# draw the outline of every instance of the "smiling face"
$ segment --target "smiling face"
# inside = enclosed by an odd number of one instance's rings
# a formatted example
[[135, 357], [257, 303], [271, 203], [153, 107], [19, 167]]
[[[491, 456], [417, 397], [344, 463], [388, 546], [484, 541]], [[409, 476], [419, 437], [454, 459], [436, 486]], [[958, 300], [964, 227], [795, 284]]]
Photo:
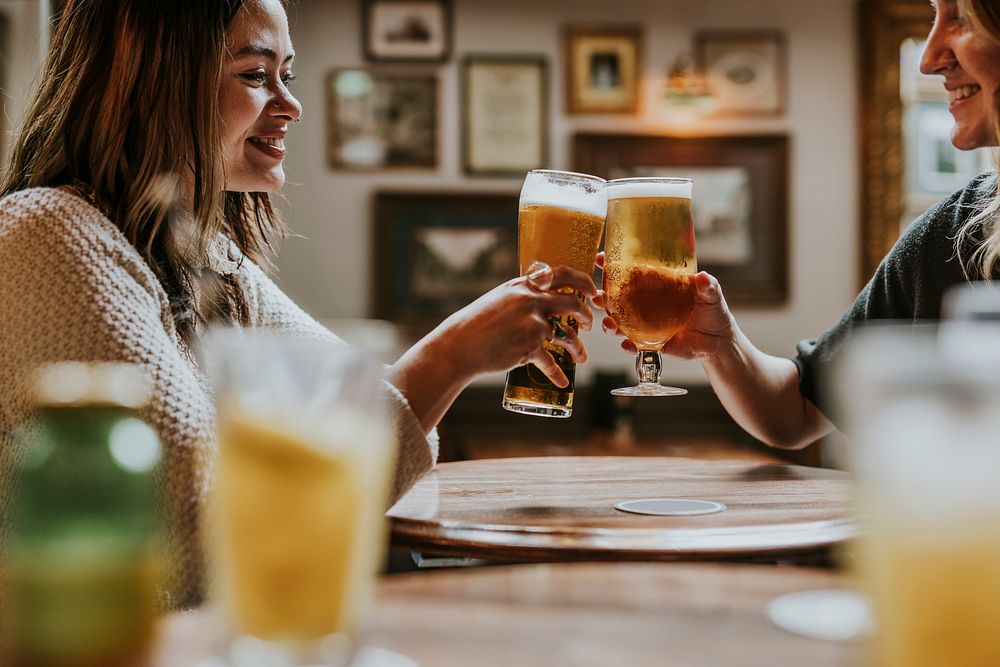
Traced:
[[936, 18], [926, 46], [921, 64], [923, 74], [942, 75], [949, 95], [949, 109], [955, 121], [951, 137], [952, 143], [959, 149], [967, 150], [1000, 144], [995, 128], [998, 111], [996, 103], [1000, 82], [1000, 46], [973, 31], [957, 0], [938, 0], [935, 5]]
[[296, 122], [301, 114], [301, 106], [287, 87], [294, 78], [291, 73], [292, 60], [294, 56], [284, 9], [278, 0], [249, 0], [231, 21], [226, 40], [227, 52], [224, 62], [219, 97], [221, 140], [226, 176], [226, 190], [242, 192], [276, 192], [282, 187], [285, 177], [282, 163], [285, 155], [284, 139], [290, 122]]

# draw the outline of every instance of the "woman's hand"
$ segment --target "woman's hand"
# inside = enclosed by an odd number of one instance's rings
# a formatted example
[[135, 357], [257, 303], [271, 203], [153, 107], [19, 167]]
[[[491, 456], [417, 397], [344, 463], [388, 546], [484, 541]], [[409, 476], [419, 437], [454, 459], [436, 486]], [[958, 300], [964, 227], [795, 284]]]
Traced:
[[[694, 307], [688, 320], [672, 339], [663, 346], [662, 351], [673, 356], [688, 359], [708, 360], [715, 356], [719, 351], [733, 339], [735, 328], [732, 316], [726, 303], [720, 285], [716, 278], [705, 272], [700, 272], [695, 277], [696, 298]], [[612, 335], [625, 335], [619, 331], [617, 323], [611, 315], [605, 315], [602, 321], [602, 327], [605, 332]], [[605, 293], [602, 291], [592, 300], [597, 307], [606, 310]], [[622, 348], [633, 354], [637, 352], [637, 348], [632, 341], [627, 339], [622, 342]], [[597, 255], [597, 266], [603, 269], [604, 252]]]
[[586, 301], [568, 290], [593, 298], [598, 293], [590, 275], [565, 266], [551, 267], [537, 262], [526, 276], [517, 278], [500, 285], [450, 317], [439, 328], [442, 339], [450, 342], [452, 361], [459, 364], [473, 377], [484, 373], [507, 370], [530, 362], [536, 366], [558, 387], [568, 386], [568, 380], [553, 358], [541, 345], [547, 341], [566, 350], [577, 363], [585, 362], [587, 355], [580, 338], [572, 328], [553, 324], [553, 317], [568, 316], [574, 318], [582, 330], [590, 330], [594, 317]]
[[598, 292], [589, 274], [563, 266], [554, 267], [538, 264], [527, 275], [502, 284], [451, 316], [411, 348], [389, 369], [387, 377], [406, 397], [414, 413], [426, 431], [430, 431], [439, 421], [460, 391], [476, 377], [485, 373], [510, 369], [530, 362], [536, 365], [558, 387], [567, 387], [568, 380], [553, 358], [541, 345], [546, 341], [563, 348], [578, 362], [586, 361], [586, 351], [575, 331], [552, 321], [557, 316], [573, 317], [581, 329], [590, 330], [593, 320], [591, 308], [575, 292], [593, 298]]

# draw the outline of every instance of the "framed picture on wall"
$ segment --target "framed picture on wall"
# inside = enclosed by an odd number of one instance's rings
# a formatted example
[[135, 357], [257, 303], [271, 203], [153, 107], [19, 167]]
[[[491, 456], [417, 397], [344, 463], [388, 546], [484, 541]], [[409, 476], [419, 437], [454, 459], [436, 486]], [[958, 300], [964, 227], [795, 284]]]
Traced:
[[450, 55], [452, 38], [451, 13], [451, 0], [362, 0], [364, 54], [369, 61], [446, 62]]
[[451, 192], [376, 192], [374, 203], [374, 257], [372, 272], [374, 300], [372, 316], [406, 326], [418, 334], [425, 333], [451, 313], [468, 304], [497, 285], [517, 275], [517, 228], [518, 194]]
[[786, 73], [784, 36], [779, 31], [702, 31], [695, 36], [696, 51], [699, 68], [704, 72], [717, 104], [719, 114], [776, 115], [784, 113], [786, 105]]
[[539, 56], [511, 56], [469, 55], [463, 63], [462, 92], [462, 130], [463, 164], [466, 173], [475, 176], [505, 176], [522, 177], [529, 170], [545, 166], [548, 160], [548, 101], [547, 60]]
[[599, 28], [571, 28], [566, 31], [566, 111], [570, 114], [637, 113], [639, 106], [640, 94], [642, 47], [641, 30], [637, 27], [615, 29]]
[[788, 138], [784, 135], [722, 136], [699, 138], [631, 135], [578, 134], [573, 137], [573, 170], [597, 174], [609, 179], [628, 177], [686, 177], [694, 180], [692, 207], [694, 219], [698, 267], [715, 275], [723, 285], [728, 302], [732, 305], [784, 303], [788, 295], [787, 221], [788, 217]]
[[388, 168], [435, 168], [438, 163], [438, 78], [432, 73], [399, 72], [364, 69], [336, 69], [329, 73], [327, 84], [327, 147], [328, 163], [332, 168], [342, 170], [374, 170]]

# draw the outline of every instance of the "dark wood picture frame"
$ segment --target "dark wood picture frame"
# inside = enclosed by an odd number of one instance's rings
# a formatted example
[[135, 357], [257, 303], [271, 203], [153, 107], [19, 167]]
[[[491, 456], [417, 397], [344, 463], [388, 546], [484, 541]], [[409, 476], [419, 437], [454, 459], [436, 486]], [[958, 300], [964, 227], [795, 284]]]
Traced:
[[[549, 74], [547, 57], [540, 55], [521, 55], [469, 54], [463, 61], [461, 73], [461, 134], [463, 171], [469, 176], [486, 177], [513, 177], [522, 178], [527, 171], [547, 166], [549, 158]], [[473, 72], [475, 68], [492, 68], [497, 71], [495, 90], [484, 93], [503, 100], [504, 104], [491, 103], [490, 99], [474, 101]], [[518, 68], [524, 74], [537, 74], [537, 89], [519, 89]], [[519, 148], [526, 158], [517, 164], [508, 155], [490, 155], [486, 144], [490, 142], [504, 154]], [[488, 142], [482, 133], [495, 135]], [[531, 137], [532, 128], [537, 133]]]
[[[518, 193], [380, 191], [374, 194], [373, 257], [372, 269], [373, 299], [371, 316], [400, 324], [416, 336], [427, 332], [448, 315], [471, 302], [493, 287], [517, 275], [517, 229]], [[466, 257], [459, 262], [459, 269], [448, 263], [448, 234], [455, 234], [464, 253], [473, 253], [473, 261]], [[427, 234], [436, 234], [436, 245], [427, 239]]]
[[[374, 171], [386, 169], [434, 169], [438, 167], [440, 156], [440, 94], [438, 78], [434, 72], [380, 68], [335, 68], [329, 72], [326, 83], [327, 129], [327, 165], [333, 169], [347, 171]], [[366, 101], [359, 94], [343, 100], [338, 93], [338, 77], [344, 75], [369, 77], [372, 94], [380, 98]], [[379, 161], [359, 156], [351, 157], [350, 149], [344, 150], [350, 141], [362, 140], [369, 141], [373, 138], [379, 139], [385, 152]], [[341, 105], [356, 104], [360, 101], [367, 107], [367, 115], [363, 119], [356, 109], [342, 114]], [[378, 96], [376, 88], [383, 85], [391, 88], [389, 93]], [[408, 137], [401, 134], [404, 126], [417, 135]], [[410, 122], [399, 122], [407, 118]]]
[[[695, 35], [695, 49], [697, 65], [713, 88], [719, 108], [713, 113], [722, 116], [776, 116], [784, 114], [787, 108], [787, 51], [784, 34], [776, 30], [703, 30]], [[770, 79], [770, 83], [758, 81], [765, 72]], [[729, 69], [734, 72], [733, 81], [727, 75]], [[754, 80], [758, 80], [756, 90]]]
[[637, 114], [641, 105], [644, 49], [641, 27], [635, 26], [609, 27], [594, 27], [572, 26], [565, 30], [565, 108], [568, 115], [597, 114]]
[[[385, 63], [443, 63], [448, 61], [451, 55], [453, 38], [453, 21], [452, 0], [361, 0], [362, 9], [363, 49], [367, 61]], [[420, 14], [416, 13], [409, 18], [409, 24], [404, 28], [412, 32], [414, 45], [408, 50], [404, 47], [384, 46], [375, 33], [385, 26], [380, 26], [378, 16], [379, 10], [390, 7], [402, 8], [411, 7], [414, 12], [429, 10], [441, 19], [438, 25], [428, 26], [419, 24]], [[439, 37], [436, 49], [433, 43], [425, 47], [419, 44], [421, 39], [432, 40], [436, 33]], [[399, 42], [405, 40], [406, 35], [400, 35], [396, 38]]]
[[[583, 133], [573, 136], [573, 170], [612, 178], [630, 175], [640, 169], [742, 168], [747, 175], [750, 200], [749, 231], [750, 259], [741, 263], [710, 263], [699, 258], [697, 266], [720, 279], [729, 305], [776, 305], [786, 302], [788, 295], [788, 179], [789, 141], [786, 135], [683, 137]], [[695, 207], [698, 207], [698, 183], [695, 179]]]

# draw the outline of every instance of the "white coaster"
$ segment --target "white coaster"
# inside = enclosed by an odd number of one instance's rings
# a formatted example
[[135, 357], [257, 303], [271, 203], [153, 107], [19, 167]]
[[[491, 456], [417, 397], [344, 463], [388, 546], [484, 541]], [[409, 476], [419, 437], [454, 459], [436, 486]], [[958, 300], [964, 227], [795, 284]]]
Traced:
[[849, 641], [870, 635], [873, 631], [873, 623], [866, 598], [858, 591], [830, 589], [799, 592], [782, 596], [770, 602], [768, 613], [772, 621], [782, 629], [809, 637], [833, 641]]
[[726, 510], [726, 505], [713, 501], [682, 499], [643, 499], [623, 502], [616, 505], [615, 509], [625, 512], [647, 515], [666, 516], [686, 516], [712, 514]]

